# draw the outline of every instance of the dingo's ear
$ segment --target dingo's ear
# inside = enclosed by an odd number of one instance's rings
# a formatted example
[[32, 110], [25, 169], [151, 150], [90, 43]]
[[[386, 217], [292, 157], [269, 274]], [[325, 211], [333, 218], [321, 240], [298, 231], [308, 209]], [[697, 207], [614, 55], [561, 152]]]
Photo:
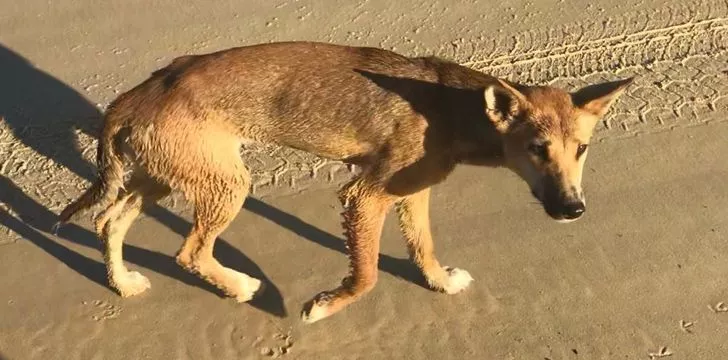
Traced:
[[587, 86], [571, 94], [572, 101], [576, 107], [581, 109], [600, 118], [604, 116], [614, 102], [625, 90], [633, 81], [634, 77], [631, 78]]
[[508, 127], [515, 116], [519, 114], [523, 107], [527, 104], [527, 100], [523, 94], [506, 82], [500, 79], [496, 79], [499, 83], [487, 86], [484, 91], [484, 97], [485, 111], [488, 117], [499, 131], [505, 131]]

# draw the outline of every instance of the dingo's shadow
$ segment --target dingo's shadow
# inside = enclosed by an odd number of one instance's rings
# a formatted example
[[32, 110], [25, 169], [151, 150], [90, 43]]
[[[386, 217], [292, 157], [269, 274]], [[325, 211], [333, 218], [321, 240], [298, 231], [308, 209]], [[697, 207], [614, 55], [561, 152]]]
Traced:
[[[331, 250], [346, 254], [347, 252], [344, 239], [335, 236], [312, 225], [295, 216], [270, 205], [260, 200], [253, 198], [249, 198], [245, 200], [244, 209], [262, 217], [294, 233], [307, 240], [311, 241]], [[413, 262], [408, 259], [403, 259], [397, 258], [384, 254], [380, 254], [378, 264], [380, 270], [407, 281], [427, 289], [430, 289], [423, 275]]]
[[37, 68], [23, 57], [0, 44], [0, 115], [15, 137], [41, 155], [51, 159], [87, 180], [91, 180], [95, 174], [94, 167], [83, 159], [76, 149], [77, 148], [75, 128], [86, 134], [94, 136], [100, 126], [102, 115], [97, 107], [92, 104], [83, 96], [61, 81]]

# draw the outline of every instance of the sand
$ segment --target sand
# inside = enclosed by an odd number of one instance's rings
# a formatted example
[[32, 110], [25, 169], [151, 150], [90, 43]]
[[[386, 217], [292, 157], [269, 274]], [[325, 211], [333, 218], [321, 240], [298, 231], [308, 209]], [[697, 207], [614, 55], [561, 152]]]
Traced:
[[[717, 1], [520, 1], [490, 5], [483, 2], [285, 1], [170, 2], [115, 1], [102, 5], [90, 2], [0, 1], [0, 199], [0, 358], [9, 359], [461, 359], [728, 359], [728, 251], [726, 240], [728, 229], [728, 160], [728, 3]], [[349, 175], [346, 167], [294, 151], [269, 147], [245, 149], [243, 155], [254, 174], [255, 195], [218, 242], [216, 253], [224, 264], [263, 279], [269, 287], [262, 297], [248, 304], [236, 304], [178, 268], [172, 258], [189, 226], [189, 212], [183, 203], [171, 200], [147, 213], [130, 232], [124, 254], [129, 266], [151, 278], [152, 289], [136, 298], [122, 299], [107, 287], [98, 243], [86, 220], [50, 235], [53, 214], [86, 187], [93, 173], [94, 139], [100, 113], [109, 101], [179, 54], [206, 52], [242, 44], [295, 39], [378, 46], [413, 55], [436, 54], [509, 79], [571, 87], [602, 80], [637, 75], [637, 80], [597, 130], [583, 179], [589, 207], [583, 220], [567, 225], [553, 223], [530, 197], [527, 186], [507, 171], [463, 166], [434, 190], [431, 213], [437, 251], [442, 263], [467, 269], [475, 279], [466, 292], [452, 296], [431, 292], [408, 259], [394, 220], [389, 219], [382, 239], [379, 285], [368, 296], [337, 315], [308, 326], [298, 320], [302, 304], [314, 294], [337, 285], [347, 268], [334, 189]]]

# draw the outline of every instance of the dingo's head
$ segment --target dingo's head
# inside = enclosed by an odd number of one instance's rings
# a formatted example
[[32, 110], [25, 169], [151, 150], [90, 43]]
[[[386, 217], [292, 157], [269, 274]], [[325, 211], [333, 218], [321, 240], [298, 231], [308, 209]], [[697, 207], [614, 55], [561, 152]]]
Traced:
[[547, 214], [556, 220], [566, 222], [578, 219], [585, 211], [585, 198], [581, 186], [583, 167], [588, 153], [589, 143], [594, 127], [611, 105], [631, 82], [631, 78], [589, 86], [572, 93], [551, 87], [533, 87], [516, 85], [500, 80], [498, 84], [487, 87], [484, 92], [486, 113], [503, 137], [504, 154], [507, 165], [528, 183], [534, 196], [541, 202]]

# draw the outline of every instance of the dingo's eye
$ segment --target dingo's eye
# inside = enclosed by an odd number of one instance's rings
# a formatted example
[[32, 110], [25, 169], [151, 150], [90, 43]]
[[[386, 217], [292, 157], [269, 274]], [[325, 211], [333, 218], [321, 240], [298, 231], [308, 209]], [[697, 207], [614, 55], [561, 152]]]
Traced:
[[528, 151], [539, 158], [544, 161], [548, 159], [548, 147], [550, 143], [548, 142], [544, 142], [546, 143], [533, 143], [528, 146]]
[[587, 149], [588, 145], [586, 144], [580, 144], [578, 147], [576, 155], [577, 160], [578, 159], [584, 154]]

